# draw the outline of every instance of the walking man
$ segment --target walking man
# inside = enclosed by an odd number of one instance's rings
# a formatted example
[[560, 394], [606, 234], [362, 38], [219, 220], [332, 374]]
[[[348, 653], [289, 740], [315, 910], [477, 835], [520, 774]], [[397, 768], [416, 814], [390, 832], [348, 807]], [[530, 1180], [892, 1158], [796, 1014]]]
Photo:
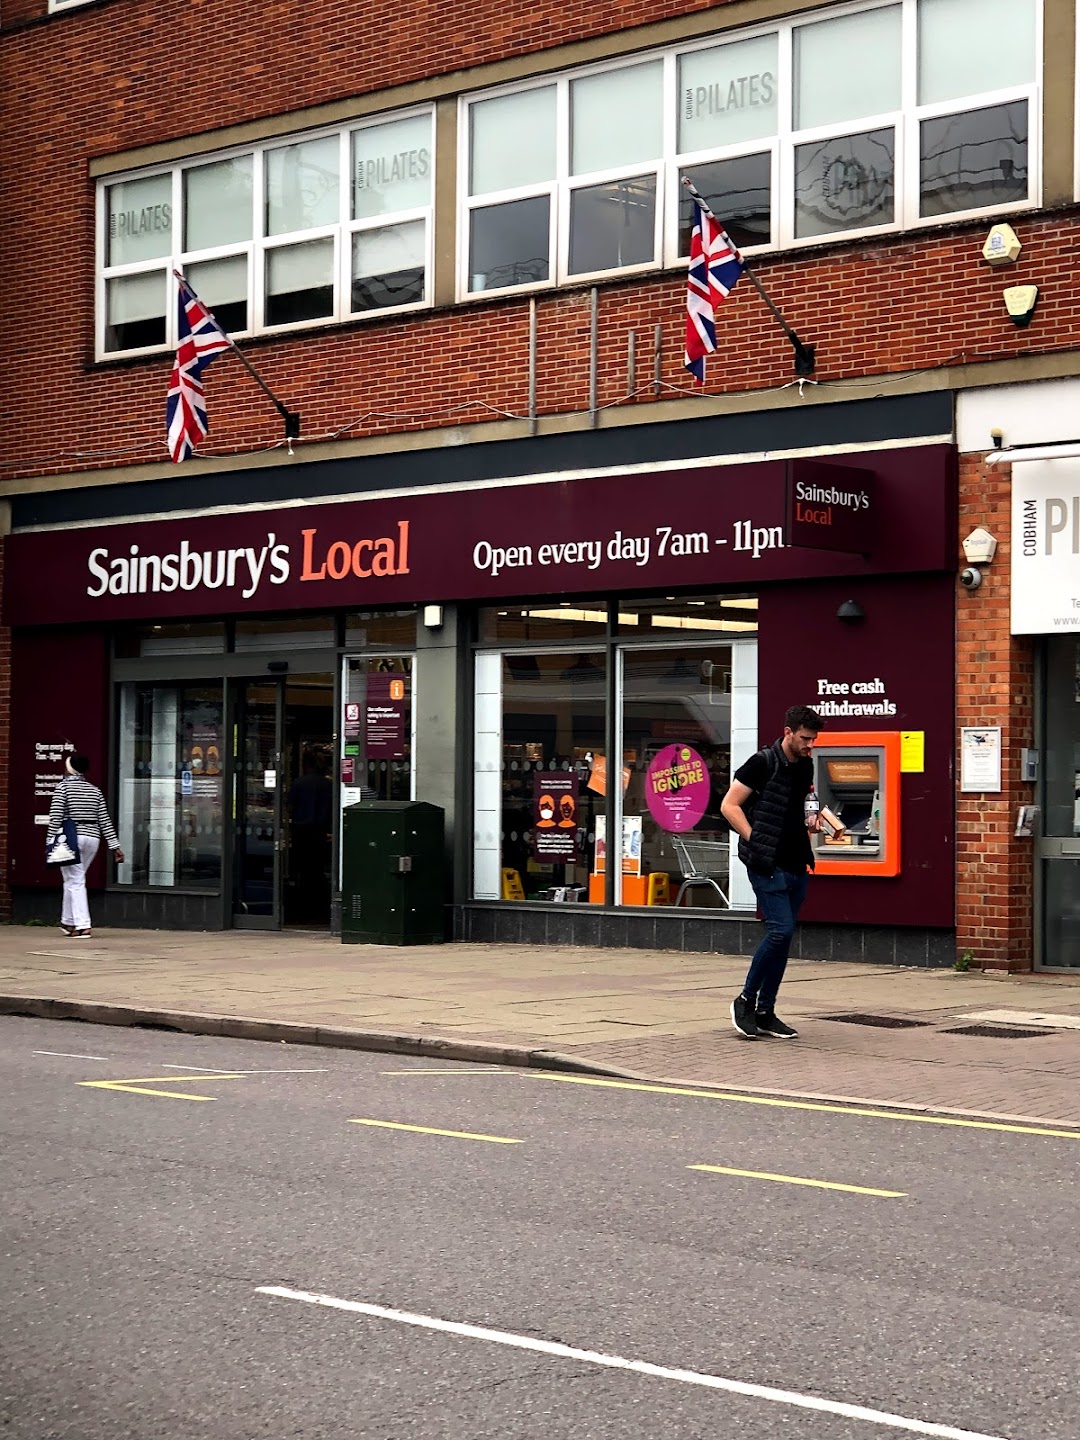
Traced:
[[815, 778], [810, 753], [824, 722], [814, 709], [795, 705], [786, 711], [783, 737], [751, 756], [737, 771], [721, 805], [722, 814], [739, 836], [738, 855], [747, 869], [767, 931], [753, 956], [742, 992], [731, 1004], [731, 1019], [736, 1030], [745, 1037], [796, 1038], [797, 1032], [778, 1018], [775, 1009], [777, 993], [784, 974], [799, 912], [805, 899], [814, 860], [808, 832], [819, 829], [817, 810], [805, 806]]

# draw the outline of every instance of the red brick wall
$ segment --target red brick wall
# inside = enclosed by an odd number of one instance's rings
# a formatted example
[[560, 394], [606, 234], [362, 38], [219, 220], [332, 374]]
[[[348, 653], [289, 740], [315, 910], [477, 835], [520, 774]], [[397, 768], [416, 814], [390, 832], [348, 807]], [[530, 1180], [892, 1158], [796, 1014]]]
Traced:
[[[21, 417], [17, 442], [0, 456], [0, 479], [165, 459], [163, 407], [171, 356], [93, 366], [94, 188], [87, 175], [90, 158], [397, 84], [486, 60], [708, 7], [686, 0], [593, 4], [575, 0], [566, 8], [504, 7], [488, 0], [345, 10], [318, 0], [307, 6], [263, 6], [257, 27], [237, 0], [183, 7], [184, 65], [175, 65], [176, 15], [149, 0], [105, 1], [2, 36], [0, 74], [13, 77], [0, 118], [0, 151], [20, 159], [5, 167], [0, 249], [5, 258], [5, 305], [0, 313], [0, 350], [19, 359], [6, 367], [12, 410]], [[1006, 278], [981, 260], [984, 223], [809, 251], [757, 264], [771, 292], [802, 338], [816, 345], [821, 382], [1072, 348], [1080, 325], [1080, 288], [1073, 283], [1080, 219], [1070, 214], [1014, 221], [1025, 248]], [[348, 430], [350, 436], [459, 424], [527, 411], [528, 299], [463, 306], [424, 317], [389, 318], [245, 346], [280, 398], [301, 412], [308, 439]], [[672, 275], [600, 288], [600, 404], [616, 402], [625, 391], [628, 331], [637, 331], [641, 399], [652, 401], [652, 334], [663, 326], [663, 381], [685, 395], [691, 390], [682, 364], [684, 280]], [[723, 361], [711, 364], [708, 391], [744, 392], [783, 385], [793, 377], [791, 350], [752, 288], [744, 282], [724, 307], [720, 322]], [[588, 408], [588, 290], [540, 299], [538, 402], [542, 415]], [[234, 453], [275, 443], [281, 436], [280, 419], [235, 359], [224, 358], [208, 374], [212, 453]], [[1041, 286], [1040, 307], [1031, 327], [1018, 331], [1007, 318], [1000, 294], [1006, 285], [1032, 281]], [[375, 419], [372, 410], [427, 418]], [[872, 384], [844, 398], [875, 394]]]
[[1010, 635], [1009, 591], [1011, 470], [1007, 467], [985, 467], [979, 455], [960, 458], [960, 536], [981, 524], [999, 539], [994, 562], [982, 568], [983, 582], [978, 590], [960, 592], [957, 613], [957, 726], [988, 725], [1002, 728], [1002, 790], [1000, 795], [965, 795], [959, 791], [960, 757], [957, 751], [957, 951], [972, 950], [976, 960], [998, 967], [1030, 969], [1033, 962], [1033, 840], [1013, 836], [1018, 805], [1033, 801], [1033, 787], [1019, 779], [1019, 749], [1033, 744], [1033, 645], [1030, 637]]
[[[10, 762], [11, 648], [11, 631], [0, 624], [0, 921], [10, 918], [9, 855], [9, 829], [8, 806]], [[0, 591], [2, 593], [5, 540], [0, 535]]]

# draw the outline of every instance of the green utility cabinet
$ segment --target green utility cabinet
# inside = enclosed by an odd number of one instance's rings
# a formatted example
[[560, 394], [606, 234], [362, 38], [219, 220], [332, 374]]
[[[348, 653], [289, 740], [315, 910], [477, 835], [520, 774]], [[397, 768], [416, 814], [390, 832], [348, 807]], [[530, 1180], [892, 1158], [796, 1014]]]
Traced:
[[444, 941], [445, 846], [443, 809], [427, 802], [361, 801], [344, 809], [342, 839], [342, 943], [415, 944], [435, 943]]

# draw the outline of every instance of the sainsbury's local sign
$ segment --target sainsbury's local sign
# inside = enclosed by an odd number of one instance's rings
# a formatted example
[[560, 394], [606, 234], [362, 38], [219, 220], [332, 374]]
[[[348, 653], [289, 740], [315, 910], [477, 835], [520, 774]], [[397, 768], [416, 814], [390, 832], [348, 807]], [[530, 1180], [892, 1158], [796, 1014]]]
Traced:
[[[181, 519], [13, 534], [7, 541], [3, 614], [7, 623], [20, 626], [507, 597], [748, 584], [777, 580], [949, 568], [955, 547], [953, 457], [949, 446], [926, 446], [875, 454], [873, 477], [859, 464], [783, 461], [626, 474], [268, 509], [264, 507]], [[816, 537], [843, 531], [849, 498], [864, 495], [872, 479], [874, 501], [860, 508], [878, 521], [870, 554], [822, 548]], [[800, 487], [805, 512], [786, 517], [787, 495]]]

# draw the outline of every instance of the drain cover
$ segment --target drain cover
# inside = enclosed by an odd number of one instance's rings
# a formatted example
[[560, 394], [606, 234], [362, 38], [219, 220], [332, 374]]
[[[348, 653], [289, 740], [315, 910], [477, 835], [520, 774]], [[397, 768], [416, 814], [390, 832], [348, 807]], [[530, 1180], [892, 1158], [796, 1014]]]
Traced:
[[892, 1016], [856, 1013], [820, 1017], [828, 1020], [877, 1028], [912, 1028], [927, 1025], [931, 1022]]
[[981, 1037], [1016, 1038], [1034, 1038], [1054, 1033], [1053, 1030], [995, 1024], [973, 1024], [943, 1030], [939, 1033]]

